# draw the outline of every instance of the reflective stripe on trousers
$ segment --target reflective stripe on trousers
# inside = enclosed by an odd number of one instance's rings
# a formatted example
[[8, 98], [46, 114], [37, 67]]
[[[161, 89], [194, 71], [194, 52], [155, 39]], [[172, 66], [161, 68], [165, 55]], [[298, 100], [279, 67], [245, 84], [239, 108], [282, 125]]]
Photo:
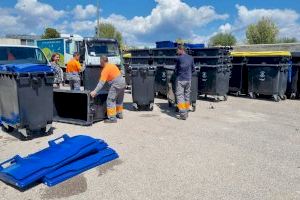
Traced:
[[110, 87], [107, 99], [107, 112], [108, 118], [115, 118], [117, 114], [121, 114], [123, 111], [123, 104], [125, 88], [125, 79], [123, 84], [123, 76], [122, 79], [119, 80], [118, 84], [114, 84]]
[[176, 92], [177, 106], [180, 112], [184, 113], [188, 111], [190, 107], [190, 103], [191, 85], [191, 81], [176, 81]]
[[80, 88], [81, 82], [80, 77], [78, 73], [67, 73], [66, 77], [68, 81], [69, 80], [70, 89], [73, 90], [80, 90]]

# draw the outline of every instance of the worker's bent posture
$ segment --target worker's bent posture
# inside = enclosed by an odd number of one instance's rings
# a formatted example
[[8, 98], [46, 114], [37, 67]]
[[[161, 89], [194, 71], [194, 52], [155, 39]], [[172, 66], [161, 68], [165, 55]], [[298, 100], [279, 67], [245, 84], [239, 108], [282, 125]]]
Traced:
[[79, 73], [82, 71], [82, 68], [79, 62], [80, 56], [80, 54], [78, 53], [74, 53], [73, 55], [73, 59], [72, 59], [67, 63], [66, 76], [68, 77], [66, 77], [69, 82], [71, 90], [80, 90], [80, 84], [81, 82]]
[[175, 70], [176, 76], [176, 94], [177, 104], [179, 111], [180, 115], [180, 119], [185, 120], [188, 118], [188, 113], [190, 106], [190, 99], [191, 87], [192, 73], [194, 70], [194, 62], [193, 57], [190, 56], [185, 53], [185, 50], [183, 46], [179, 46], [177, 50], [178, 56], [177, 62]]
[[103, 56], [101, 58], [101, 65], [103, 69], [101, 73], [100, 80], [97, 86], [94, 91], [91, 92], [91, 96], [94, 97], [98, 95], [100, 91], [103, 87], [106, 82], [108, 83], [110, 87], [107, 99], [107, 112], [108, 120], [105, 120], [106, 123], [115, 123], [117, 122], [117, 118], [122, 119], [123, 119], [123, 103], [125, 87], [126, 86], [125, 81], [118, 67], [114, 64], [112, 64], [108, 63], [108, 61], [107, 57]]

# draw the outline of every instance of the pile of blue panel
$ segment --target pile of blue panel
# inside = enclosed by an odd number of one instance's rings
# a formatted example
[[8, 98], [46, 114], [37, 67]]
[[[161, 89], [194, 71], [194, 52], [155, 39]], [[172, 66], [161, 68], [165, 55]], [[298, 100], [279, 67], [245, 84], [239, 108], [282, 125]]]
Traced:
[[[49, 147], [23, 158], [18, 155], [0, 164], [0, 179], [4, 182], [12, 185], [20, 189], [27, 189], [34, 185], [42, 182], [48, 186], [53, 186], [60, 183], [85, 171], [111, 161], [119, 157], [117, 153], [113, 149], [109, 148], [107, 143], [102, 140], [93, 138], [88, 136], [81, 135], [70, 137], [67, 135], [62, 135], [64, 136], [48, 142], [49, 143]], [[4, 165], [9, 165], [5, 167]]]

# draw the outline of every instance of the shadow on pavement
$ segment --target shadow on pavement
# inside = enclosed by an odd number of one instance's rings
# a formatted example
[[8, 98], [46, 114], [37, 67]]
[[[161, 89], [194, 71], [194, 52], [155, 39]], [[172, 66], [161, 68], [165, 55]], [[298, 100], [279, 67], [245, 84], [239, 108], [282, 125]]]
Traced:
[[169, 116], [177, 119], [177, 115], [176, 110], [174, 107], [169, 107], [169, 103], [156, 103], [156, 104], [160, 109], [162, 111], [160, 112]]

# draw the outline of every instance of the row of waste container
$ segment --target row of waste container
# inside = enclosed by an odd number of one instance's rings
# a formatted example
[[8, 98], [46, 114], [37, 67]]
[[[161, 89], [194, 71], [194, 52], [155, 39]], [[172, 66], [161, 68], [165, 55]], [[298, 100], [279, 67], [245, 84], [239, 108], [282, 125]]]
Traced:
[[[196, 66], [202, 69], [194, 77], [198, 76], [198, 95], [205, 94], [203, 95], [224, 96], [226, 101], [228, 91], [237, 95], [248, 94], [252, 98], [263, 95], [272, 97], [274, 101], [278, 101], [286, 99], [286, 92], [291, 98], [295, 98], [298, 95], [297, 88], [299, 88], [299, 81], [298, 76], [299, 72], [299, 63], [300, 63], [298, 54], [293, 53], [293, 60], [291, 60], [291, 52], [235, 52], [230, 54], [233, 57], [231, 62], [227, 61], [219, 64], [215, 63], [210, 63], [211, 65], [201, 62], [199, 63], [195, 62]], [[154, 79], [154, 83], [150, 83], [154, 86], [154, 91], [167, 97], [172, 90], [166, 85], [172, 85], [172, 76], [174, 72], [174, 66], [167, 63], [164, 63], [160, 65], [154, 65], [153, 63], [148, 67], [154, 70], [155, 68], [154, 78], [149, 78], [150, 80]], [[132, 55], [135, 56], [133, 60], [131, 60], [130, 65], [133, 70], [133, 77], [130, 78], [130, 68], [127, 69], [127, 80], [136, 80], [136, 69], [142, 68], [142, 71], [145, 71], [145, 66], [135, 62], [143, 56], [140, 55], [151, 52], [158, 51], [158, 48], [153, 50], [141, 50], [142, 54], [137, 50], [134, 51]], [[213, 55], [205, 52], [216, 52], [217, 47], [212, 49], [196, 49], [197, 53], [201, 52], [204, 55]], [[162, 52], [167, 52], [171, 49], [159, 49]], [[226, 52], [224, 57], [231, 58]], [[222, 50], [216, 54], [221, 55]], [[150, 59], [155, 59], [158, 57], [154, 56]], [[206, 59], [210, 59], [210, 56], [206, 56]], [[162, 53], [163, 55], [167, 55], [169, 53]], [[197, 61], [197, 56], [193, 58]], [[173, 58], [175, 63], [177, 61]]]

